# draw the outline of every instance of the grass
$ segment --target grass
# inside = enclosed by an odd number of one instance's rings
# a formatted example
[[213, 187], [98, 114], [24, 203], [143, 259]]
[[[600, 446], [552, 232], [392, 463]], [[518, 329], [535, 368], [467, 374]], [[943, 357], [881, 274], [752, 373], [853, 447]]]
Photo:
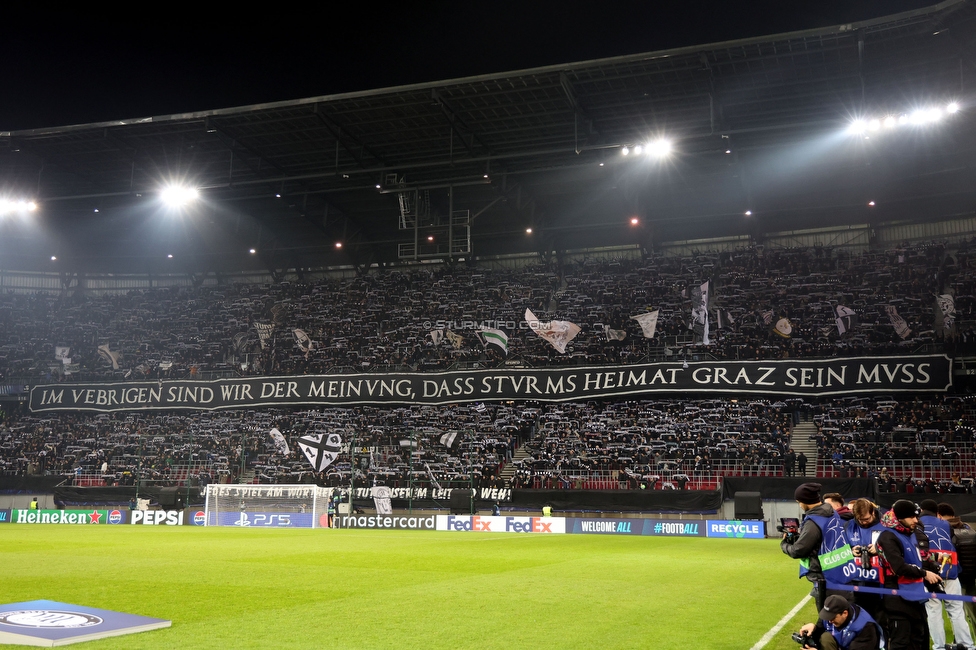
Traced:
[[[796, 563], [783, 556], [774, 540], [703, 539], [584, 535], [535, 535], [402, 531], [258, 529], [126, 526], [98, 527], [3, 525], [0, 529], [0, 604], [44, 598], [173, 620], [169, 629], [91, 642], [96, 648], [384, 648], [432, 650], [442, 648], [749, 648], [798, 603], [809, 584], [796, 578]], [[766, 648], [796, 648], [788, 633], [800, 625], [799, 617]], [[814, 620], [813, 605], [805, 620]]]

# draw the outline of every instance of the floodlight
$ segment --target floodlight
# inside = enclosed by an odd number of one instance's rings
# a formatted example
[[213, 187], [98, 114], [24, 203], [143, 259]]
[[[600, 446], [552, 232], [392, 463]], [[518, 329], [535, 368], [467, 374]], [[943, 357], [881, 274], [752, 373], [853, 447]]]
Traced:
[[878, 131], [881, 127], [881, 121], [875, 118], [868, 121], [867, 126], [868, 130], [873, 131]]
[[942, 109], [937, 108], [933, 108], [928, 111], [928, 119], [933, 122], [937, 121], [943, 117]]
[[256, 254], [256, 249], [252, 248], [250, 250], [249, 248], [249, 253], [252, 254]]
[[526, 228], [526, 233], [528, 234], [532, 234], [533, 230], [530, 226], [529, 228]]
[[[641, 145], [637, 145], [634, 147], [634, 151], [635, 155], [639, 155], [642, 153], [643, 149]], [[650, 153], [650, 148], [648, 150]]]
[[909, 116], [909, 120], [912, 124], [916, 124], [916, 125], [924, 123], [927, 119], [927, 112], [923, 110], [916, 110]]
[[167, 258], [170, 259], [174, 258], [173, 257], [173, 255], [171, 254], [167, 254]]
[[34, 201], [4, 199], [0, 198], [0, 216], [17, 213], [22, 214], [36, 211], [38, 206]]
[[747, 210], [744, 212], [745, 216], [752, 216], [752, 214], [753, 214], [751, 210]]
[[950, 114], [954, 114], [960, 110], [960, 105], [956, 102], [952, 102], [947, 105], [946, 111]]
[[849, 133], [857, 135], [863, 134], [867, 127], [865, 121], [860, 119], [855, 119], [850, 125], [848, 129]]
[[639, 219], [636, 217], [632, 217], [630, 220], [630, 224], [634, 226], [638, 225], [639, 223]]
[[894, 116], [889, 116], [884, 119], [883, 124], [884, 128], [892, 128], [896, 126], [898, 122]]
[[195, 188], [175, 184], [169, 185], [163, 188], [160, 193], [160, 198], [168, 205], [172, 207], [181, 207], [186, 205], [198, 198], [200, 192]]
[[341, 242], [337, 242], [336, 241], [335, 246], [337, 249], [341, 249], [343, 245]]
[[875, 201], [871, 200], [872, 201], [869, 201], [867, 205], [873, 207], [876, 205]]
[[627, 156], [630, 152], [629, 148], [625, 146], [626, 147], [623, 147], [621, 151], [622, 155]]
[[57, 261], [57, 257], [55, 256], [51, 256], [50, 259], [52, 261]]
[[657, 157], [662, 158], [671, 153], [672, 149], [672, 143], [668, 140], [664, 138], [653, 141], [647, 145], [648, 153]]

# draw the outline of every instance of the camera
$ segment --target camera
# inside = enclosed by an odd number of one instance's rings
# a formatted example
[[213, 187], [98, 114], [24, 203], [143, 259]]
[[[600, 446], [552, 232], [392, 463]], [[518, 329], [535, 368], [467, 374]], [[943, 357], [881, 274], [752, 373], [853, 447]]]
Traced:
[[799, 536], [799, 520], [796, 518], [781, 518], [780, 520], [781, 524], [776, 527], [777, 531], [785, 535], [785, 541], [790, 544], [792, 544], [796, 542]]
[[813, 639], [810, 635], [806, 634], [802, 634], [798, 632], [794, 632], [791, 637], [794, 641], [802, 646], [807, 646], [815, 648], [819, 648], [819, 643]]

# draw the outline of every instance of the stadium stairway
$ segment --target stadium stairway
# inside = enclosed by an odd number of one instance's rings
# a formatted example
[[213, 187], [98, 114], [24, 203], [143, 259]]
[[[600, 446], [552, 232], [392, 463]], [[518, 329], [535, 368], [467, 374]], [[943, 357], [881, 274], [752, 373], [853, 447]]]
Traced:
[[515, 472], [515, 462], [528, 458], [529, 454], [524, 445], [523, 445], [514, 452], [512, 461], [505, 464], [499, 474], [499, 478], [503, 481], [505, 486], [510, 486]]
[[[794, 426], [789, 444], [798, 456], [802, 452], [808, 459], [804, 476], [816, 476], [818, 457], [818, 449], [815, 439], [810, 439], [817, 434], [817, 428], [813, 421], [809, 420], [805, 420]], [[797, 467], [797, 475], [800, 475]]]

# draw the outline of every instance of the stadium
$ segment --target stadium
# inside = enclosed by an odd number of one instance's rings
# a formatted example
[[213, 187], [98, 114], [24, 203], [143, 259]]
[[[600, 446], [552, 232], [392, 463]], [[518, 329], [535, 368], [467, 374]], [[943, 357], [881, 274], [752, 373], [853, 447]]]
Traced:
[[[795, 648], [791, 634], [819, 617], [809, 587], [780, 548], [780, 519], [800, 517], [796, 490], [805, 482], [895, 511], [899, 502], [931, 499], [976, 522], [976, 99], [976, 4], [948, 0], [886, 15], [762, 35], [234, 106], [0, 131], [0, 555], [0, 643], [23, 643], [67, 602], [82, 629], [73, 639], [100, 647], [571, 648]], [[153, 618], [146, 622], [99, 634], [89, 629], [104, 610]]]

